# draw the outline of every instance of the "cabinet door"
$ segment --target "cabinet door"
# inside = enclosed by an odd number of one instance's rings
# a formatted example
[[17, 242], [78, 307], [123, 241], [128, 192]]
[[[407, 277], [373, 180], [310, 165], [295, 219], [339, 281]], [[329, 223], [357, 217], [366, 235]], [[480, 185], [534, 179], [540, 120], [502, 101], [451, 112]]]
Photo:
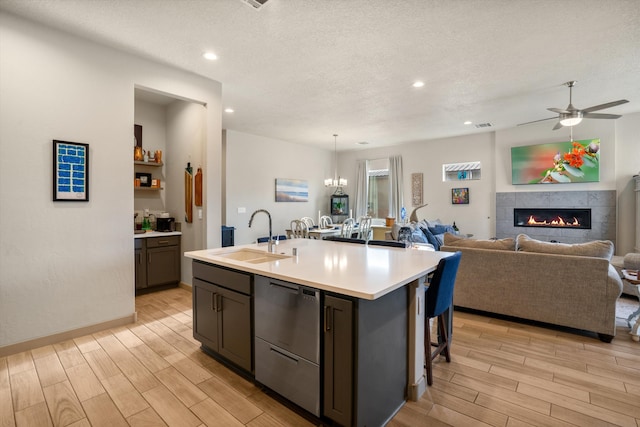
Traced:
[[220, 287], [217, 289], [218, 329], [218, 352], [226, 358], [249, 372], [252, 372], [252, 332], [251, 309], [251, 297], [249, 296]]
[[217, 351], [219, 339], [218, 336], [218, 317], [216, 301], [217, 287], [210, 284], [194, 278], [192, 290], [193, 294], [193, 337], [211, 349]]
[[346, 426], [351, 426], [353, 401], [353, 308], [350, 300], [330, 296], [326, 296], [324, 308], [324, 373], [323, 386], [324, 392], [323, 415], [340, 424]]
[[155, 286], [180, 282], [180, 261], [179, 246], [167, 246], [169, 247], [147, 248], [147, 282], [148, 286]]
[[146, 258], [146, 250], [144, 246], [144, 242], [142, 242], [141, 248], [136, 245], [135, 254], [135, 290], [147, 288], [147, 282], [146, 273], [147, 269]]

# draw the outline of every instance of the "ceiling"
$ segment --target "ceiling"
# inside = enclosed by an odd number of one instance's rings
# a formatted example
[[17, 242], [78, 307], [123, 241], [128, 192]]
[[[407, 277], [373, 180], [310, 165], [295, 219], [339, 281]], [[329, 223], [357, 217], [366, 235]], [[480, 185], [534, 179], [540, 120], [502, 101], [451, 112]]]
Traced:
[[[563, 83], [577, 79], [572, 102], [578, 109], [619, 99], [629, 99], [628, 103], [601, 112], [621, 114], [640, 111], [640, 8], [637, 0], [395, 0], [270, 0], [258, 10], [240, 0], [0, 0], [0, 9], [144, 57], [168, 64], [222, 82], [224, 107], [232, 107], [236, 112], [223, 115], [223, 128], [333, 150], [333, 133], [337, 133], [338, 150], [368, 148], [511, 128], [524, 122], [555, 116], [546, 107], [566, 108], [570, 94]], [[214, 51], [219, 57], [215, 62], [202, 59], [204, 51]], [[411, 87], [416, 79], [425, 82], [424, 88]], [[491, 123], [491, 128], [475, 128], [479, 123]], [[555, 125], [555, 120], [549, 120], [549, 130]]]

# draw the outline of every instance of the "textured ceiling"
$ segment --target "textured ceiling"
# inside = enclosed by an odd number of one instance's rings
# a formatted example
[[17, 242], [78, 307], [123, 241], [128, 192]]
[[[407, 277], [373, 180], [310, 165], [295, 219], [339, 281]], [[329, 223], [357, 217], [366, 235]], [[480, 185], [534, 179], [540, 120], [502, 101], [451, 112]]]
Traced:
[[[565, 108], [569, 102], [565, 81], [577, 80], [572, 102], [578, 109], [624, 98], [631, 102], [601, 112], [621, 114], [640, 111], [640, 0], [270, 0], [258, 11], [240, 0], [0, 0], [0, 9], [87, 38], [220, 81], [223, 86], [223, 105], [234, 108], [236, 113], [222, 117], [224, 128], [333, 150], [333, 134], [338, 133], [338, 150], [383, 146], [486, 131], [462, 123], [467, 120], [477, 123], [491, 122], [493, 129], [510, 128], [520, 123], [554, 116], [546, 107]], [[212, 62], [202, 59], [202, 52], [212, 50], [220, 57]], [[426, 82], [419, 90], [410, 85], [417, 79]], [[354, 145], [367, 140], [368, 146]], [[556, 121], [546, 121], [550, 129]]]

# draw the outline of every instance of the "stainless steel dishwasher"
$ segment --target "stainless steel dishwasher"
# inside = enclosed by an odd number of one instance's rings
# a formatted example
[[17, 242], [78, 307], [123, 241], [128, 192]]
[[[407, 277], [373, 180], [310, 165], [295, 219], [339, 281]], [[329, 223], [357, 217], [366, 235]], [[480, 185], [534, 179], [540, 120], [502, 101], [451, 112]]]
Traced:
[[284, 397], [317, 416], [320, 416], [320, 371], [319, 367], [320, 349], [320, 292], [316, 289], [261, 276], [255, 276], [255, 297], [254, 301], [255, 315], [255, 379]]

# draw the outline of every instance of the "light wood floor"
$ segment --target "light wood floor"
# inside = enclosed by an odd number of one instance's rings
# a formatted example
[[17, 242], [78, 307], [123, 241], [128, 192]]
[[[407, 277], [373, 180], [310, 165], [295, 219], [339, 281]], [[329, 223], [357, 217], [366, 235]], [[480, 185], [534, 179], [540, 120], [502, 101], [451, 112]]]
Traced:
[[[192, 335], [191, 293], [183, 289], [174, 289], [136, 297], [139, 322], [131, 325], [0, 358], [0, 426], [215, 426], [310, 426], [314, 424], [263, 392], [253, 384], [202, 353]], [[389, 426], [557, 426], [640, 426], [640, 344], [630, 340], [627, 328], [621, 327], [612, 344], [605, 344], [593, 338], [459, 312], [454, 314], [454, 339], [452, 362], [438, 361], [435, 365], [434, 382], [419, 402], [408, 402], [390, 422]]]

